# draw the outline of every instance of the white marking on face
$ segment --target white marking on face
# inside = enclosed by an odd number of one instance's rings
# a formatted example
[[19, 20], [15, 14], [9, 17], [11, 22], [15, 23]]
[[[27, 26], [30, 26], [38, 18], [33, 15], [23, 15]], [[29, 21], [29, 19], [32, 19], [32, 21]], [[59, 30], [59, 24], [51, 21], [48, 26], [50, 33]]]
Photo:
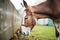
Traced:
[[22, 31], [22, 34], [27, 35], [27, 36], [30, 35], [30, 28], [28, 27], [23, 26], [21, 27]]

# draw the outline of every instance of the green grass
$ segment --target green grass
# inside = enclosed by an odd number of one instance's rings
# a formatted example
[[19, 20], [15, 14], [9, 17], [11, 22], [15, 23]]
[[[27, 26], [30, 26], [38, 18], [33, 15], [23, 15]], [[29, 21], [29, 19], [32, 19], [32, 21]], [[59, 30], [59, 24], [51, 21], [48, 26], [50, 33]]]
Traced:
[[55, 28], [52, 26], [44, 26], [36, 25], [33, 29], [30, 34], [30, 36], [28, 36], [20, 35], [19, 39], [17, 40], [55, 40], [56, 36], [55, 38]]
[[29, 35], [28, 40], [55, 40], [55, 31], [54, 27], [48, 26], [44, 26], [36, 25], [31, 32], [30, 37]]

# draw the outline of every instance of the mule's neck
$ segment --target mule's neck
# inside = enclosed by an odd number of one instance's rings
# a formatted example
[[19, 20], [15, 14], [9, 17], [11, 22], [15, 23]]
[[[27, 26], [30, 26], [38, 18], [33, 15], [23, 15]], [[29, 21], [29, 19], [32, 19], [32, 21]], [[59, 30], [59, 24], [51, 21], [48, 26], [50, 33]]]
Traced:
[[58, 13], [56, 12], [60, 13], [60, 0], [47, 0], [49, 3], [50, 8], [55, 12]]

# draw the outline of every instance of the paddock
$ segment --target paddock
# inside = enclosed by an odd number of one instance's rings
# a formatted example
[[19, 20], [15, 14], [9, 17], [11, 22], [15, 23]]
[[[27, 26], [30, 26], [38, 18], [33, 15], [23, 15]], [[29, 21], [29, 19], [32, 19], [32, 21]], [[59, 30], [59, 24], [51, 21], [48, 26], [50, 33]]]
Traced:
[[[53, 2], [50, 0], [46, 2], [44, 2], [43, 3], [35, 6], [29, 6], [29, 5], [27, 5], [27, 3], [23, 0], [23, 4], [24, 4], [25, 10], [22, 10], [26, 12], [26, 16], [24, 17], [25, 19], [24, 22], [26, 22], [24, 25], [21, 24], [23, 23], [23, 18], [22, 15], [20, 15], [20, 13], [16, 10], [15, 6], [10, 2], [10, 0], [0, 0], [0, 40], [55, 40], [55, 39], [59, 40], [59, 33], [60, 33], [60, 23], [59, 22], [60, 22], [60, 16], [59, 15], [60, 15], [60, 9], [59, 9], [60, 8], [60, 5], [59, 4], [60, 4], [60, 1], [59, 0], [53, 0]], [[36, 17], [38, 21], [39, 18], [51, 18], [53, 21], [55, 25], [55, 29], [54, 26], [49, 26], [47, 27], [47, 26], [36, 25], [36, 22], [34, 18]], [[24, 35], [25, 33], [23, 33], [23, 35], [20, 34], [22, 31], [21, 31], [21, 27], [24, 26], [27, 28], [28, 27], [29, 29], [27, 30], [27, 33], [30, 33], [30, 35], [29, 36]], [[56, 10], [54, 10], [54, 7], [55, 7]], [[49, 3], [50, 5], [48, 5]], [[57, 5], [55, 5], [56, 3]], [[21, 5], [23, 7], [23, 5]], [[43, 10], [42, 8], [44, 8]], [[53, 15], [52, 13], [54, 13]], [[34, 9], [32, 10], [32, 9]], [[35, 11], [33, 12], [33, 11]], [[32, 13], [30, 14], [30, 13]], [[40, 13], [42, 13], [40, 14]], [[26, 19], [28, 19], [26, 20]], [[59, 19], [57, 20], [57, 19]], [[52, 2], [52, 3], [51, 2]], [[54, 6], [53, 5], [54, 5]], [[56, 7], [55, 6], [56, 6]], [[31, 9], [30, 8], [31, 8]], [[51, 9], [51, 10], [50, 10]], [[27, 24], [26, 23], [27, 23]], [[26, 25], [25, 24], [26, 24]], [[35, 25], [36, 25], [36, 26]], [[35, 27], [34, 26], [35, 26]], [[30, 28], [29, 27], [30, 27]], [[25, 29], [25, 28], [24, 28]], [[20, 31], [21, 31], [21, 32]], [[29, 32], [28, 31], [29, 31]], [[31, 32], [31, 33], [30, 32]]]

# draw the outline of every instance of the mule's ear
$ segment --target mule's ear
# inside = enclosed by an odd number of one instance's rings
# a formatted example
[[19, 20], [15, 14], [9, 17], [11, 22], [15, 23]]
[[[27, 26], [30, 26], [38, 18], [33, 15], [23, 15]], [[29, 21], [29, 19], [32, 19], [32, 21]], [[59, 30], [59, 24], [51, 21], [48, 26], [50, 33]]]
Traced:
[[25, 0], [23, 0], [23, 3], [26, 9], [28, 6]]
[[25, 6], [21, 3], [20, 3], [23, 8]]

